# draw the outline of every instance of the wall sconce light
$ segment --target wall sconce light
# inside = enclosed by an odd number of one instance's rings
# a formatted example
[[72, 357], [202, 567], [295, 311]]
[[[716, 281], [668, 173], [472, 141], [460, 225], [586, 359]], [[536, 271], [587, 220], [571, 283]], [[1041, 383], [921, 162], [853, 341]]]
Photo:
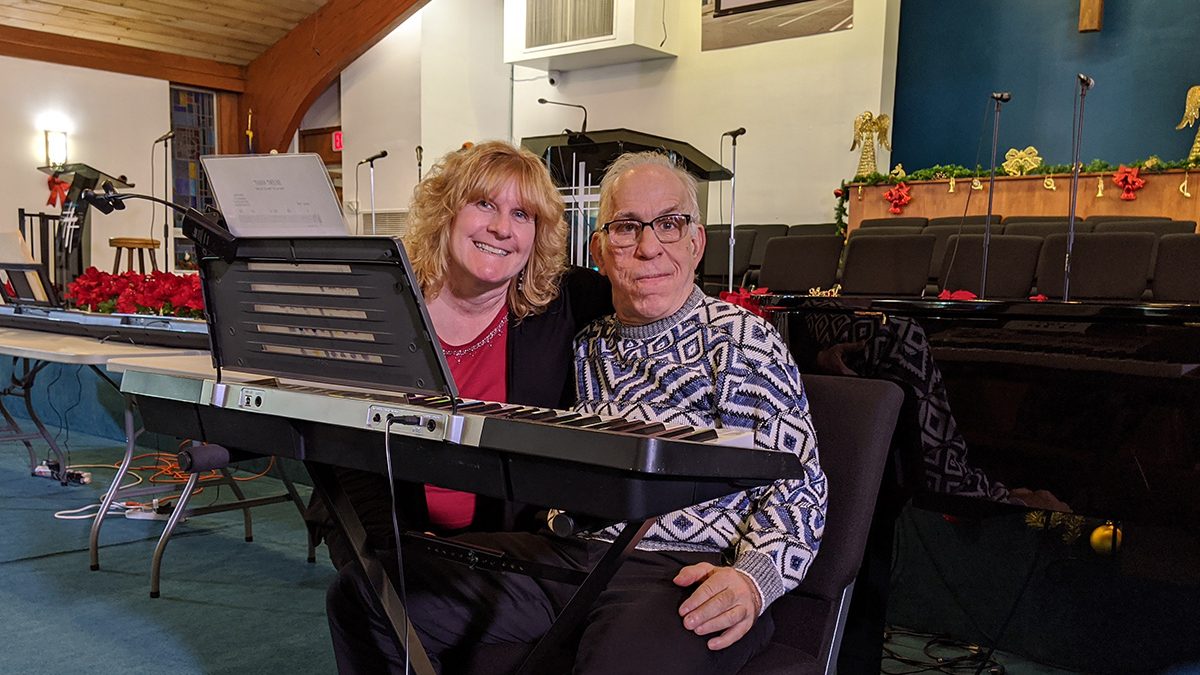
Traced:
[[45, 157], [47, 166], [61, 166], [67, 162], [67, 132], [63, 131], [57, 131], [45, 130]]

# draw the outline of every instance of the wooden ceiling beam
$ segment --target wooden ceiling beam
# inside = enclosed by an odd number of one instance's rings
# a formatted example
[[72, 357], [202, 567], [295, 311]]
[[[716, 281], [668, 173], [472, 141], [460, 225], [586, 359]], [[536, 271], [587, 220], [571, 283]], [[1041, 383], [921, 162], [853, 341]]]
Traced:
[[0, 55], [29, 59], [161, 79], [175, 83], [240, 93], [246, 89], [246, 76], [244, 67], [207, 59], [169, 54], [157, 51], [61, 35], [49, 36], [44, 32], [0, 25]]
[[429, 0], [329, 0], [323, 7], [308, 17], [246, 68], [246, 87], [238, 111], [243, 121], [253, 109], [254, 151], [264, 152], [274, 149], [285, 151], [309, 107], [346, 67], [423, 6]]

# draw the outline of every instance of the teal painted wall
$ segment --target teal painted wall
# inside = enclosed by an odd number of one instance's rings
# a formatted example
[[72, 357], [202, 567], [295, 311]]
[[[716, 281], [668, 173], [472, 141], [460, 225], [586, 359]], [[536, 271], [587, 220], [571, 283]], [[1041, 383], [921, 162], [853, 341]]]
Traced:
[[[80, 432], [124, 442], [125, 437], [123, 422], [123, 397], [88, 367], [81, 365], [49, 364], [36, 378], [32, 399], [37, 416], [46, 424], [60, 430], [57, 441], [61, 444], [67, 439], [69, 433]], [[29, 416], [20, 397], [6, 396], [2, 402], [26, 430], [34, 430], [33, 424], [25, 424]], [[13, 366], [12, 358], [5, 358], [0, 363], [0, 382], [9, 387]], [[35, 442], [35, 447], [40, 452], [44, 449], [45, 443]], [[110, 374], [114, 381], [120, 382], [120, 374]]]
[[1134, 161], [1155, 154], [1166, 161], [1185, 158], [1196, 129], [1177, 131], [1188, 87], [1200, 84], [1200, 61], [1194, 48], [1200, 33], [1200, 3], [1195, 0], [1110, 0], [1106, 2], [1102, 32], [1078, 33], [1078, 0], [971, 0], [965, 3], [942, 0], [903, 0], [899, 40], [892, 159], [910, 171], [938, 164], [989, 165], [991, 122], [983, 120], [993, 91], [1010, 91], [1014, 99], [1003, 107], [998, 155], [1011, 147], [1036, 146], [1048, 164], [1070, 163], [1071, 129], [1076, 73], [1087, 73], [1097, 82], [1087, 97], [1081, 160], [1102, 159], [1113, 163]]

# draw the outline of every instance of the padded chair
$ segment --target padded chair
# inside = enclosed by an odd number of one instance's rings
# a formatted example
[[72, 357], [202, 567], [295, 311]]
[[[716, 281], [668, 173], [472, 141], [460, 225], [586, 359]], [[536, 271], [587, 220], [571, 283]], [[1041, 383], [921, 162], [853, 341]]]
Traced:
[[[1068, 222], [1068, 216], [1033, 215], [1029, 216], [1011, 216], [1005, 217], [1002, 221], [1003, 224], [1032, 222], [1060, 222], [1064, 223]], [[1084, 219], [1077, 217], [1077, 221]]]
[[794, 224], [788, 227], [788, 236], [809, 235], [816, 235], [837, 234], [837, 223], [808, 223], [806, 224]]
[[[1069, 227], [1068, 220], [1054, 220], [1050, 221], [1034, 221], [1004, 222], [1003, 234], [1009, 234], [1027, 236], [1040, 236], [1044, 237], [1054, 234], [1067, 234]], [[1092, 231], [1094, 223], [1089, 223], [1078, 218], [1075, 224], [1075, 233], [1086, 233]]]
[[789, 675], [833, 672], [855, 579], [861, 565], [886, 459], [903, 397], [900, 387], [888, 381], [849, 377], [803, 375], [803, 381], [818, 438], [820, 462], [829, 483], [826, 524], [820, 549], [802, 585], [775, 601], [770, 608], [776, 627], [768, 647], [738, 672], [747, 675]]
[[1167, 216], [1140, 216], [1118, 215], [1102, 215], [1089, 215], [1086, 220], [1095, 224], [1103, 222], [1116, 221], [1125, 221], [1136, 220], [1140, 221], [1153, 220], [1172, 220]]
[[865, 228], [860, 227], [849, 232], [849, 237], [862, 236], [879, 236], [909, 234], [920, 234], [924, 228], [920, 226], [912, 225], [896, 225], [894, 226], [880, 226]]
[[[714, 295], [727, 288], [729, 269], [729, 230], [728, 226], [715, 226], [707, 229], [707, 239], [704, 253], [700, 266], [704, 292]], [[757, 233], [755, 230], [738, 227], [735, 234], [735, 244], [733, 278], [735, 284], [739, 283], [750, 266], [750, 258]]]
[[928, 224], [928, 219], [923, 217], [892, 217], [886, 218], [865, 219], [860, 222], [859, 227], [863, 228], [895, 226], [914, 226], [923, 227]]
[[843, 295], [912, 296], [921, 296], [926, 286], [930, 262], [936, 239], [932, 234], [897, 234], [888, 236], [852, 236], [848, 241], [841, 282]]
[[[950, 216], [930, 218], [927, 226], [942, 225], [957, 225], [961, 223], [975, 225], [984, 225], [987, 218], [987, 214], [974, 214], [965, 216]], [[991, 217], [991, 224], [995, 227], [999, 226], [1003, 220], [1002, 215], [993, 213]]]
[[[987, 299], [1025, 299], [1029, 296], [1034, 282], [1039, 256], [1043, 243], [1043, 237], [1004, 234], [992, 236], [989, 245], [987, 292]], [[982, 270], [984, 234], [966, 234], [949, 236], [944, 252], [939, 275], [939, 288], [949, 290], [967, 290], [979, 295]]]
[[1149, 232], [1160, 238], [1168, 234], [1194, 234], [1196, 230], [1196, 221], [1188, 221], [1161, 219], [1131, 219], [1127, 220], [1105, 220], [1096, 222], [1093, 231], [1097, 233], [1110, 232]]
[[[768, 645], [738, 672], [742, 675], [802, 675], [833, 672], [857, 574], [861, 565], [891, 440], [904, 395], [899, 386], [887, 381], [852, 377], [803, 375], [803, 383], [817, 435], [820, 461], [829, 485], [825, 527], [820, 548], [803, 583], [770, 606], [776, 629]], [[515, 645], [479, 645], [466, 663], [454, 671], [477, 675], [491, 675], [514, 672], [528, 648]]]
[[[943, 259], [946, 249], [947, 242], [950, 236], [958, 234], [983, 234], [986, 226], [982, 224], [959, 223], [934, 225], [932, 219], [930, 224], [923, 229], [921, 233], [934, 235], [936, 239], [929, 271], [929, 279], [936, 281], [940, 276]], [[992, 234], [998, 234], [1002, 226], [996, 221], [992, 221]]]
[[749, 268], [742, 280], [742, 286], [747, 287], [758, 285], [758, 271], [762, 265], [768, 242], [773, 238], [787, 236], [788, 226], [784, 224], [748, 224], [736, 226], [740, 229], [745, 228], [754, 230], [756, 234], [750, 255]]
[[[1072, 300], [1140, 300], [1147, 287], [1147, 280], [1157, 241], [1154, 235], [1146, 232], [1120, 233], [1076, 233], [1072, 257], [1070, 296]], [[1064, 274], [1063, 267], [1067, 244], [1067, 234], [1054, 234], [1044, 238], [1037, 269], [1037, 292], [1052, 298], [1062, 298]]]
[[1159, 239], [1153, 286], [1153, 300], [1157, 302], [1200, 303], [1200, 235], [1192, 234], [1166, 234]]
[[775, 238], [770, 241], [759, 274], [759, 285], [774, 291], [794, 293], [804, 293], [815, 287], [824, 289], [832, 287], [836, 282], [837, 270], [845, 240], [838, 234], [824, 235], [801, 235]]

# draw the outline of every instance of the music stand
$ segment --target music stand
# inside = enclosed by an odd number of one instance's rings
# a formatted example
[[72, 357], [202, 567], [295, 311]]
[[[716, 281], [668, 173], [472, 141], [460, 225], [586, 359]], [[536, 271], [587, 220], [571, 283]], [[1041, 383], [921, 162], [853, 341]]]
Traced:
[[263, 375], [375, 389], [447, 396], [457, 400], [458, 394], [413, 271], [400, 240], [387, 237], [342, 237], [314, 238], [238, 238], [237, 254], [230, 260], [209, 256], [199, 261], [214, 366]]
[[38, 263], [16, 262], [0, 262], [0, 290], [0, 297], [7, 305], [41, 307], [51, 309], [63, 308], [63, 304], [55, 288], [49, 279], [46, 267]]

